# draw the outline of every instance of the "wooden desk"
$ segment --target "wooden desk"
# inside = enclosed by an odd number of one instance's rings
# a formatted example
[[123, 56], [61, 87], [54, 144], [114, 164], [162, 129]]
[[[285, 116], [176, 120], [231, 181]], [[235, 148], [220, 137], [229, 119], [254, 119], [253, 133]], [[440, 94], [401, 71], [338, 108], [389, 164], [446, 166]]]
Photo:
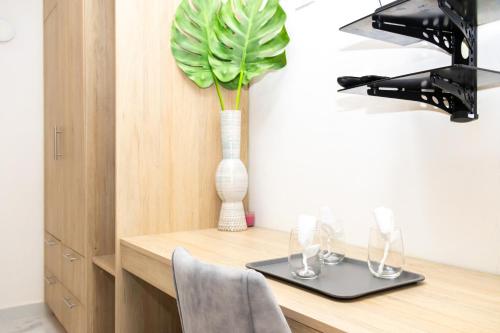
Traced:
[[[448, 266], [408, 257], [406, 269], [426, 275], [426, 281], [420, 285], [367, 297], [354, 301], [335, 301], [271, 279], [267, 280], [286, 316], [292, 320], [294, 332], [413, 332], [462, 332], [466, 333], [485, 332], [500, 333], [500, 276]], [[157, 288], [174, 297], [170, 258], [175, 247], [180, 246], [185, 247], [196, 257], [206, 262], [237, 267], [244, 267], [245, 263], [278, 257], [287, 255], [288, 233], [257, 228], [253, 228], [245, 232], [237, 233], [219, 232], [213, 229], [126, 238], [121, 240], [121, 257], [123, 268]], [[356, 258], [365, 258], [365, 250], [354, 247], [349, 247], [346, 255]]]

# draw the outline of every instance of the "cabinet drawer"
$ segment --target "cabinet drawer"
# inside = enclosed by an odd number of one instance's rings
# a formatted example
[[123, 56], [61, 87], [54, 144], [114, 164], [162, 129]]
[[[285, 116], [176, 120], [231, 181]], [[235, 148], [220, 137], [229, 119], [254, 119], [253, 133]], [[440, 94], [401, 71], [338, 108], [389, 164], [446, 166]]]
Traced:
[[68, 247], [63, 245], [62, 247], [61, 266], [61, 276], [62, 274], [61, 282], [78, 300], [84, 304], [86, 300], [85, 295], [86, 278], [85, 269], [85, 259], [79, 254], [75, 251]]
[[54, 274], [57, 279], [61, 280], [61, 245], [60, 241], [50, 234], [46, 232], [45, 235], [44, 255], [45, 259], [45, 265], [50, 273]]
[[64, 327], [68, 333], [86, 333], [85, 324], [85, 310], [83, 306], [76, 297], [63, 286], [61, 286], [61, 294], [60, 301], [62, 317], [61, 316], [61, 321]]
[[59, 281], [53, 273], [51, 273], [46, 267], [44, 279], [45, 277], [44, 295], [45, 293], [45, 302], [50, 309], [59, 320], [61, 320], [62, 310], [60, 301], [61, 297], [61, 285]]

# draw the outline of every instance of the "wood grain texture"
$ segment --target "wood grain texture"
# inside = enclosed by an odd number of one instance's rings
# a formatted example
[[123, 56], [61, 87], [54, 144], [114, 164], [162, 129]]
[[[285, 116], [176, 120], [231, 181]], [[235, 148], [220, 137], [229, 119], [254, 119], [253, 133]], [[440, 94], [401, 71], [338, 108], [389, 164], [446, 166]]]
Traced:
[[114, 277], [107, 272], [97, 267], [93, 267], [92, 271], [93, 283], [93, 298], [95, 301], [93, 304], [93, 310], [89, 309], [88, 313], [92, 313], [90, 324], [91, 332], [96, 333], [109, 333], [114, 332], [115, 328], [114, 326], [115, 322], [114, 320], [115, 310], [115, 288]]
[[[306, 326], [321, 332], [451, 332], [455, 333], [482, 332], [500, 332], [500, 276], [440, 264], [408, 257], [406, 269], [426, 275], [426, 281], [418, 286], [404, 288], [396, 291], [377, 294], [354, 301], [337, 301], [270, 279], [268, 283], [287, 317]], [[169, 293], [172, 275], [163, 275], [169, 269], [171, 255], [176, 246], [182, 246], [189, 250], [195, 257], [207, 262], [236, 267], [244, 267], [245, 263], [285, 256], [288, 250], [288, 233], [256, 228], [252, 228], [245, 232], [237, 233], [224, 233], [213, 229], [157, 235], [141, 236], [122, 239], [123, 255], [135, 251], [141, 255], [149, 258], [158, 266], [149, 268], [163, 276], [152, 279], [131, 268], [138, 276], [151, 281], [159, 289]], [[350, 246], [347, 250], [347, 256], [355, 258], [366, 259], [366, 250]], [[129, 262], [124, 256], [123, 263]]]
[[286, 318], [290, 328], [293, 333], [320, 333], [320, 332], [294, 320], [289, 318]]
[[[117, 3], [116, 42], [117, 65], [116, 120], [117, 134], [116, 165], [118, 234], [123, 235], [163, 232], [211, 227], [216, 226], [220, 203], [215, 190], [214, 175], [221, 156], [218, 100], [214, 88], [201, 90], [185, 77], [177, 67], [170, 51], [169, 36], [170, 27], [177, 1], [152, 0], [147, 2], [138, 0], [124, 0]], [[242, 158], [246, 162], [248, 136], [247, 95], [245, 90], [243, 103]], [[224, 96], [229, 100], [234, 99], [234, 93], [225, 92]]]
[[[65, 252], [77, 257], [78, 261], [70, 262], [60, 256], [62, 264], [61, 285], [83, 305], [76, 318], [83, 323], [82, 333], [114, 328], [114, 316], [99, 316], [102, 306], [108, 304], [114, 313], [114, 283], [108, 284], [94, 274], [92, 258], [97, 255], [113, 254], [115, 250], [115, 231], [114, 182], [115, 168], [114, 164], [115, 138], [115, 105], [114, 0], [44, 0], [45, 98], [45, 229], [61, 241]], [[58, 160], [54, 160], [53, 129], [55, 125], [64, 132], [58, 136], [59, 151], [65, 155]], [[52, 260], [52, 251], [48, 251], [48, 265], [55, 270]], [[67, 321], [74, 316], [65, 316]]]
[[47, 19], [47, 18], [55, 8], [57, 4], [57, 0], [44, 0], [44, 20]]
[[[109, 274], [114, 275], [115, 259], [115, 179], [115, 32], [114, 24], [115, 12], [115, 0], [85, 0], [84, 6], [85, 13], [84, 17], [85, 35], [84, 45], [85, 51], [85, 103], [86, 170], [87, 233], [88, 237], [86, 258], [89, 275], [88, 284], [87, 317], [89, 332], [98, 333], [114, 332], [115, 288], [114, 280]], [[100, 267], [94, 267], [94, 263]]]
[[61, 22], [61, 9], [56, 6], [56, 4], [51, 4], [51, 10], [44, 23], [44, 178], [45, 182], [44, 191], [44, 219], [45, 229], [60, 240], [62, 237], [62, 228], [64, 221], [63, 211], [61, 206], [64, 200], [63, 185], [63, 175], [61, 161], [56, 159], [55, 155], [57, 135], [54, 131], [56, 127], [61, 127], [63, 122], [62, 69], [60, 65], [62, 54], [62, 35], [60, 30]]
[[89, 257], [114, 254], [115, 250], [115, 208], [114, 204], [115, 180], [115, 57], [114, 0], [85, 0], [85, 108], [86, 120], [85, 133], [87, 150], [86, 175], [88, 221], [89, 235]]
[[86, 304], [87, 300], [87, 263], [84, 257], [83, 257], [67, 246], [62, 246], [61, 256], [61, 282], [81, 303]]
[[59, 281], [61, 278], [61, 272], [62, 250], [60, 241], [48, 233], [46, 231], [44, 238], [44, 259], [45, 265], [48, 271], [50, 271]]
[[122, 309], [124, 312], [120, 322], [122, 332], [173, 333], [181, 332], [181, 325], [176, 302], [173, 298], [131, 274], [124, 272], [123, 276], [124, 292], [123, 302], [125, 303]]
[[115, 255], [105, 255], [103, 256], [98, 256], [93, 258], [93, 263], [98, 267], [106, 272], [112, 276], [116, 275], [115, 274], [115, 264], [116, 258], [115, 260]]
[[64, 155], [59, 162], [62, 166], [63, 182], [63, 201], [58, 203], [64, 214], [62, 238], [62, 242], [83, 256], [86, 256], [86, 238], [87, 234], [86, 221], [86, 199], [85, 176], [86, 158], [85, 135], [84, 90], [84, 31], [83, 18], [84, 14], [83, 1], [69, 1], [59, 0], [57, 6], [61, 13], [61, 21], [59, 28], [62, 38], [61, 57], [63, 116], [62, 130], [60, 143], [61, 151]]
[[[189, 81], [177, 67], [170, 51], [170, 28], [178, 0], [122, 0], [116, 3], [116, 203], [116, 235], [118, 239], [125, 236], [216, 227], [220, 205], [215, 188], [215, 170], [221, 158], [221, 154], [218, 99], [214, 88], [202, 90]], [[116, 333], [140, 332], [136, 326], [123, 324], [135, 320], [141, 321], [145, 308], [154, 308], [156, 297], [140, 294], [151, 291], [147, 288], [136, 291], [128, 289], [140, 286], [125, 279], [120, 262], [116, 264]], [[247, 161], [248, 125], [247, 107], [248, 95], [245, 90], [243, 97], [242, 161]], [[150, 320], [149, 332], [164, 330], [163, 324], [169, 321], [163, 317]], [[143, 302], [125, 302], [124, 297], [143, 297]], [[224, 95], [228, 105], [236, 94], [225, 91]], [[115, 254], [120, 258], [120, 247], [117, 241]], [[151, 311], [165, 317], [167, 313]]]
[[62, 319], [62, 308], [63, 304], [61, 301], [61, 286], [60, 282], [55, 275], [51, 272], [45, 266], [44, 278], [45, 282], [44, 287], [44, 296], [45, 302], [54, 315], [60, 320]]
[[61, 285], [61, 297], [59, 301], [61, 304], [61, 319], [62, 324], [68, 333], [87, 333], [86, 310], [84, 306], [79, 301], [68, 289]]
[[172, 279], [166, 279], [164, 278], [172, 275], [172, 270], [170, 266], [166, 265], [157, 265], [157, 258], [152, 258], [141, 253], [129, 247], [122, 247], [122, 252], [121, 259], [122, 267], [131, 273], [140, 276], [154, 286], [172, 297], [175, 297], [175, 287]]

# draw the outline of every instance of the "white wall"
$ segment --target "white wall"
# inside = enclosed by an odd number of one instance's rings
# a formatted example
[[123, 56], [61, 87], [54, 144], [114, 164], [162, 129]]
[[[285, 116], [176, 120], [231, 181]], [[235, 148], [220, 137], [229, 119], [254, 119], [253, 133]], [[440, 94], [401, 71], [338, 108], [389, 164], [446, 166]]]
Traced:
[[43, 36], [42, 19], [42, 0], [0, 0], [0, 17], [9, 21], [14, 25], [17, 32], [16, 37], [8, 43], [0, 43], [0, 309], [12, 306], [43, 301], [43, 295], [43, 161], [43, 79], [42, 40]]
[[[289, 230], [299, 213], [316, 214], [321, 205], [330, 205], [344, 222], [350, 243], [366, 245], [373, 209], [380, 205], [391, 207], [404, 231], [407, 254], [452, 264], [500, 273], [500, 109], [500, 89], [479, 92], [479, 121], [467, 124], [450, 123], [448, 115], [424, 110], [416, 103], [379, 98], [339, 94], [336, 76], [373, 74], [397, 75], [451, 64], [451, 58], [432, 45], [421, 43], [406, 48], [339, 32], [339, 27], [373, 11], [378, 5], [378, 0], [361, 0], [341, 1], [319, 0], [297, 12], [292, 8], [301, 1], [283, 0], [288, 16], [287, 27], [292, 40], [287, 51], [289, 67], [279, 72], [273, 73], [252, 86], [250, 93], [250, 208], [256, 211], [257, 226]], [[499, 22], [480, 27], [479, 66], [500, 70]]]

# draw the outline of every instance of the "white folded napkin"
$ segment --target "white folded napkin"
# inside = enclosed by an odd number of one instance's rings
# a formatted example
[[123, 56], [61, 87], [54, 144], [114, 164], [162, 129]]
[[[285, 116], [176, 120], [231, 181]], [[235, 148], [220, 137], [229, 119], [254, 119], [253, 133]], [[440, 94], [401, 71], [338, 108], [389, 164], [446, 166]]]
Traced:
[[385, 242], [384, 247], [384, 253], [381, 261], [378, 268], [377, 272], [380, 276], [382, 274], [387, 258], [389, 254], [391, 244], [394, 240], [396, 235], [394, 231], [395, 231], [394, 215], [392, 210], [384, 207], [379, 207], [374, 210], [375, 219], [378, 229], [382, 236]]

